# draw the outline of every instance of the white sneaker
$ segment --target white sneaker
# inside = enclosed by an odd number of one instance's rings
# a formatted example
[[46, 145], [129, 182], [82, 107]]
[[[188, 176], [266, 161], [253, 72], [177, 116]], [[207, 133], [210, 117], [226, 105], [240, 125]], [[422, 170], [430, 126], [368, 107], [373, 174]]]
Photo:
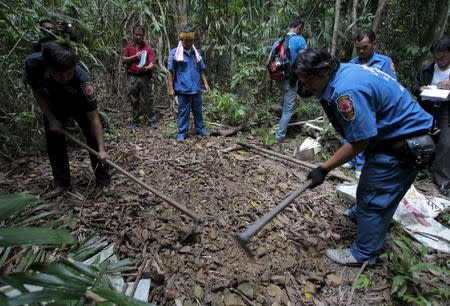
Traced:
[[340, 215], [343, 215], [349, 217], [350, 215], [350, 209], [341, 207], [342, 206], [337, 206], [339, 207], [335, 207], [335, 212]]
[[347, 265], [360, 265], [363, 263], [359, 263], [353, 255], [350, 249], [327, 249], [325, 253], [326, 256], [332, 261], [340, 264]]
[[341, 166], [341, 167], [347, 169], [351, 169], [355, 167], [349, 162], [346, 163], [342, 165]]

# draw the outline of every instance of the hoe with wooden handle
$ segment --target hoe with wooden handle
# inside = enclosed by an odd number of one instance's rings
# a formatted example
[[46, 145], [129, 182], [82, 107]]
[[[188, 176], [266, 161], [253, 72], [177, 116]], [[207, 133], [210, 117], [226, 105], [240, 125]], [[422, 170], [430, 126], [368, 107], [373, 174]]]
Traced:
[[266, 214], [249, 227], [243, 232], [237, 234], [236, 238], [240, 246], [241, 246], [248, 256], [253, 257], [253, 254], [248, 245], [253, 236], [257, 234], [261, 229], [283, 210], [295, 199], [308, 188], [311, 184], [311, 180], [307, 180], [301, 187], [290, 194], [284, 199], [273, 209]]
[[[131, 179], [135, 182], [143, 187], [160, 198], [173, 207], [178, 210], [189, 216], [194, 222], [195, 226], [202, 222], [203, 219], [202, 216], [195, 213], [173, 199], [171, 199], [145, 183], [127, 171], [110, 160], [106, 159], [105, 163], [114, 168]], [[93, 154], [99, 158], [99, 154], [94, 150], [64, 130], [64, 135], [68, 138]]]

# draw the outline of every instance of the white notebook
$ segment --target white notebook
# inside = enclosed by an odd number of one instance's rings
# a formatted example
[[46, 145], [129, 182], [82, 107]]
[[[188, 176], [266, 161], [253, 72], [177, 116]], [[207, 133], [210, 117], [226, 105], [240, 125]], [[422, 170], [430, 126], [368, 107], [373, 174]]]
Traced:
[[445, 100], [449, 100], [450, 92], [450, 90], [447, 90], [439, 89], [434, 85], [430, 85], [428, 89], [423, 90], [420, 95], [422, 99], [422, 100], [441, 101]]

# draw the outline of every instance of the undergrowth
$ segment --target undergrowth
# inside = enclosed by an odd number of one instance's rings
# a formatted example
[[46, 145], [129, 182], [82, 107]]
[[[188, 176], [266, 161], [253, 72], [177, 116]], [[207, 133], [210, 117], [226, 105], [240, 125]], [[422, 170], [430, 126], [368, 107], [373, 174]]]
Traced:
[[446, 301], [450, 298], [450, 289], [448, 280], [450, 276], [449, 262], [448, 258], [444, 259], [429, 254], [428, 249], [423, 245], [418, 245], [405, 235], [403, 230], [400, 225], [395, 225], [391, 230], [390, 238], [387, 242], [387, 250], [380, 258], [392, 274], [391, 294], [394, 299], [403, 304], [412, 305], [432, 305], [436, 299]]

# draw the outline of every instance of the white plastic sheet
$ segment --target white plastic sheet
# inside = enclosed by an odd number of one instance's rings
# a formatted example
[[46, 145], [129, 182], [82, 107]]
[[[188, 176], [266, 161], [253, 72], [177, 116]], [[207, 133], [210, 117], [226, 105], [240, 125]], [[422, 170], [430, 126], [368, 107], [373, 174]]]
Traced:
[[[431, 197], [425, 196], [418, 191], [413, 184], [400, 203], [394, 215], [393, 219], [401, 224], [404, 230], [414, 238], [426, 246], [446, 253], [450, 253], [450, 230], [435, 220], [439, 213], [450, 208], [450, 201], [437, 197]], [[337, 187], [337, 193], [347, 198], [352, 202], [356, 202], [356, 192], [357, 184], [344, 184]]]

